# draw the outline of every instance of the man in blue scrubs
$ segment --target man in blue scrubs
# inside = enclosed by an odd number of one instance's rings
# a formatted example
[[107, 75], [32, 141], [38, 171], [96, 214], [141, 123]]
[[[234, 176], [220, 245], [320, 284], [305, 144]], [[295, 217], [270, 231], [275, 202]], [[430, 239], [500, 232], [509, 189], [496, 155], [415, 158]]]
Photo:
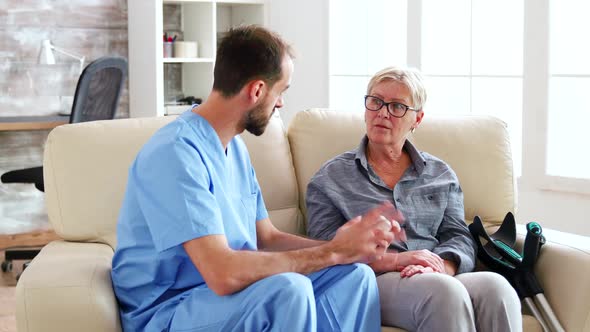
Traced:
[[378, 293], [374, 273], [363, 263], [378, 260], [400, 230], [396, 221], [387, 218], [390, 206], [383, 205], [349, 222], [328, 242], [317, 241], [278, 231], [269, 220], [259, 186], [244, 143], [237, 135], [246, 130], [256, 135], [262, 134], [273, 112], [283, 106], [282, 94], [289, 86], [293, 69], [292, 50], [279, 36], [261, 27], [250, 26], [231, 30], [219, 46], [214, 72], [214, 87], [205, 103], [186, 112], [156, 133], [139, 152], [129, 171], [127, 190], [118, 222], [118, 243], [112, 264], [112, 280], [119, 303], [122, 325], [125, 331], [379, 331], [381, 324]]

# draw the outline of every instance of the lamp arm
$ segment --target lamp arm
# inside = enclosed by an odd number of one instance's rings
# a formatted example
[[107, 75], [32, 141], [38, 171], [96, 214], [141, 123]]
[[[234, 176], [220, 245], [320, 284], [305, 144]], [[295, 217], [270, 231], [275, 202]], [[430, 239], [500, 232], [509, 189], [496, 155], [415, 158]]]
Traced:
[[83, 56], [77, 55], [73, 53], [68, 52], [62, 49], [56, 47], [52, 45], [51, 48], [55, 51], [75, 59], [79, 61], [80, 63], [80, 73], [81, 73], [84, 67], [85, 57]]

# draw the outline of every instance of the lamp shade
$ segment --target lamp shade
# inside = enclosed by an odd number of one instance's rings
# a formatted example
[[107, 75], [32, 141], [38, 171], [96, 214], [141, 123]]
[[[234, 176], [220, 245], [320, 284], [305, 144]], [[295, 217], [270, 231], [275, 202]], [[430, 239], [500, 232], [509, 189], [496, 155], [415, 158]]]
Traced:
[[38, 63], [41, 64], [54, 64], [56, 63], [55, 58], [50, 40], [43, 40], [41, 48], [38, 59]]

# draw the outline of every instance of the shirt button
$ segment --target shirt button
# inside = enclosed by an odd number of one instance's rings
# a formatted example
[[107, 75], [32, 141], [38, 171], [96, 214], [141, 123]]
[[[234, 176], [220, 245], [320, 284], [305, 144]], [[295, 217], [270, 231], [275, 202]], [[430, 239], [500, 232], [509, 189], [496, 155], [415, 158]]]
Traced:
[[399, 203], [400, 201], [401, 203], [401, 199], [400, 198], [396, 198], [395, 201]]

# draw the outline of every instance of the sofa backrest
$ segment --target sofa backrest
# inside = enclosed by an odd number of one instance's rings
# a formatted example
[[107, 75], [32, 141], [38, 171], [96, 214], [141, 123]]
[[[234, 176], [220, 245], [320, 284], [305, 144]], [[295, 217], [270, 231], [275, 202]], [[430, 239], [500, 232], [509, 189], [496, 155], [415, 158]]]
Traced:
[[106, 243], [114, 247], [116, 243], [116, 224], [126, 186], [128, 168], [143, 145], [155, 131], [173, 119], [168, 117], [155, 118], [110, 120], [87, 122], [60, 126], [51, 131], [46, 142], [44, 157], [44, 171], [45, 197], [49, 219], [56, 233], [65, 240]]
[[[116, 224], [127, 182], [128, 168], [140, 149], [156, 130], [173, 120], [176, 117], [159, 117], [158, 118], [128, 119], [90, 122], [60, 126], [50, 133], [46, 145], [44, 159], [44, 170], [46, 201], [49, 219], [56, 233], [65, 240], [76, 241], [105, 243], [114, 248], [116, 244]], [[293, 232], [303, 232], [301, 215], [299, 211], [298, 192], [286, 134], [280, 118], [273, 117], [264, 135], [257, 137], [247, 133], [242, 135], [249, 149], [270, 215], [276, 226], [283, 230]]]
[[[44, 159], [46, 202], [50, 221], [57, 234], [66, 240], [105, 243], [114, 248], [116, 244], [116, 224], [127, 181], [128, 168], [142, 146], [157, 129], [172, 121], [174, 117], [130, 119], [91, 122], [60, 126], [52, 131], [47, 140]], [[340, 153], [356, 147], [365, 131], [363, 115], [323, 110], [309, 110], [296, 114], [287, 133], [278, 115], [272, 118], [264, 134], [258, 138], [246, 132], [241, 135], [248, 147], [271, 219], [279, 229], [293, 233], [304, 233], [304, 199], [308, 181], [324, 162]], [[465, 194], [466, 219], [469, 223], [477, 213], [487, 222], [499, 223], [507, 211], [514, 211], [515, 198], [510, 145], [504, 123], [494, 118], [485, 116], [452, 116], [436, 118], [427, 116], [413, 138], [418, 147], [448, 162], [457, 173]]]
[[[479, 215], [486, 222], [492, 224], [500, 224], [507, 212], [515, 210], [515, 186], [510, 143], [505, 123], [494, 117], [469, 115], [434, 117], [427, 114], [412, 139], [419, 149], [430, 153], [447, 162], [455, 170], [464, 192], [466, 220], [469, 224], [475, 215]], [[363, 113], [340, 112], [317, 109], [297, 113], [289, 126], [288, 135], [300, 191], [301, 210], [305, 216], [305, 196], [308, 182], [324, 162], [341, 153], [358, 147], [362, 137], [366, 132]]]
[[277, 112], [260, 138], [246, 132], [241, 135], [247, 145], [253, 166], [255, 170], [269, 215], [273, 223], [278, 229], [292, 233], [305, 234], [304, 223], [300, 210], [299, 193], [286, 131]]

